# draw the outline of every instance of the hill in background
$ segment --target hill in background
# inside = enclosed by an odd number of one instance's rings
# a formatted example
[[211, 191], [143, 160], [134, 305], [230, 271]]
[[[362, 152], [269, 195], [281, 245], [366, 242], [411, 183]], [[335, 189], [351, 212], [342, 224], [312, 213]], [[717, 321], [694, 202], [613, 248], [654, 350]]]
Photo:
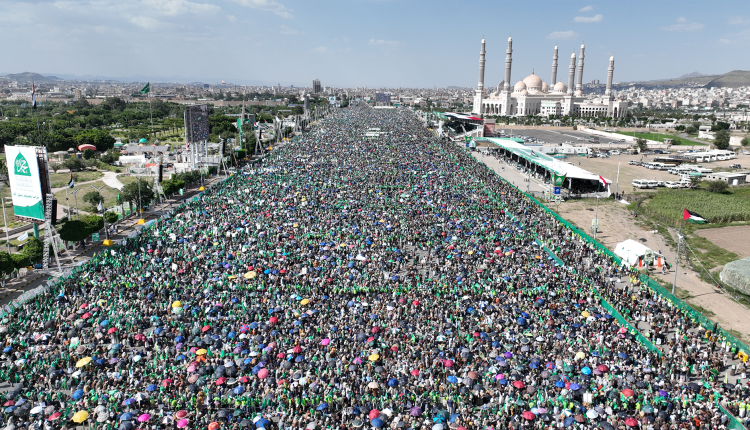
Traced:
[[44, 76], [38, 73], [28, 72], [22, 72], [24, 73], [10, 74], [6, 75], [7, 78], [21, 82], [46, 82], [57, 81], [61, 79], [54, 76]]
[[645, 86], [661, 86], [670, 87], [689, 86], [718, 87], [725, 87], [736, 88], [744, 86], [750, 86], [750, 71], [745, 71], [737, 70], [721, 75], [703, 75], [697, 72], [694, 72], [675, 79], [659, 80], [639, 82], [632, 82], [635, 84]]

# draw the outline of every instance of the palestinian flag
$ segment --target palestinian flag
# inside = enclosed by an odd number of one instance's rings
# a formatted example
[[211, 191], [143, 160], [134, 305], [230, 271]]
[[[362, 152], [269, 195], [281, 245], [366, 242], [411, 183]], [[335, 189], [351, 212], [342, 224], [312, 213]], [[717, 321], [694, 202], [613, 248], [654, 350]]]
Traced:
[[149, 93], [150, 91], [150, 82], [149, 82], [139, 91], [143, 94]]
[[532, 156], [537, 157], [539, 156], [532, 150], [531, 153]]
[[608, 184], [606, 180], [601, 176], [599, 176], [599, 181], [602, 186], [606, 189], [606, 188]]
[[694, 212], [692, 212], [686, 209], [684, 209], [684, 211], [683, 220], [691, 223], [700, 224], [705, 224], [709, 222], [705, 219], [705, 218], [698, 214]]
[[75, 183], [74, 184], [74, 179], [71, 171], [70, 175], [70, 179], [68, 185], [69, 188], [73, 188]]
[[32, 82], [32, 104], [31, 108], [34, 109], [36, 109], [37, 105], [35, 88], [35, 84], [36, 83]]

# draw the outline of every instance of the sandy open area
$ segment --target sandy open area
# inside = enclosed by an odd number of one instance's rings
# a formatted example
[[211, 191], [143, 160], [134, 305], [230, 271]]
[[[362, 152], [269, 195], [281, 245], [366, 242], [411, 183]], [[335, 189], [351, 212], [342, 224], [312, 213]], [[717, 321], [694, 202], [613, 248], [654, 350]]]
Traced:
[[[677, 277], [677, 289], [685, 291], [680, 296], [689, 295], [683, 299], [692, 305], [701, 307], [712, 312], [711, 319], [720, 323], [724, 328], [736, 330], [741, 333], [744, 339], [750, 339], [750, 310], [732, 300], [720, 290], [700, 280], [696, 272], [686, 267], [679, 267]], [[674, 264], [676, 250], [669, 248], [663, 237], [656, 232], [648, 231], [638, 223], [638, 218], [632, 218], [624, 205], [608, 199], [600, 201], [598, 214], [599, 224], [598, 240], [610, 249], [614, 249], [617, 243], [627, 239], [633, 239], [656, 251], [661, 251], [670, 264]], [[591, 200], [567, 201], [561, 204], [559, 213], [565, 218], [591, 234], [591, 221], [595, 216], [596, 201]], [[725, 238], [714, 243], [723, 247], [733, 233], [720, 233], [724, 228], [702, 230], [700, 231]], [[747, 251], [750, 240], [737, 240], [738, 237], [750, 238], [750, 226], [732, 227], [734, 229], [748, 229], [742, 231], [743, 236], [735, 236], [737, 242], [746, 242], [742, 244]], [[654, 274], [650, 276], [671, 285], [674, 278], [674, 271], [670, 271], [667, 275]]]
[[740, 256], [741, 258], [750, 257], [750, 224], [743, 226], [737, 226], [709, 229], [702, 229], [695, 232], [698, 236], [704, 237], [716, 245]]

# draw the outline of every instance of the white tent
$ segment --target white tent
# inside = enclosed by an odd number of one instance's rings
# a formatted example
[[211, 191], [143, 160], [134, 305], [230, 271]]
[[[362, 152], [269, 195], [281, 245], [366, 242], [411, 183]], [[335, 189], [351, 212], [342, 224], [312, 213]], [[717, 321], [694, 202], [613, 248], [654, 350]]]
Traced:
[[625, 263], [631, 266], [637, 266], [640, 258], [645, 262], [652, 262], [660, 257], [657, 252], [634, 240], [629, 239], [617, 244], [615, 248], [614, 253], [621, 258], [622, 258]]

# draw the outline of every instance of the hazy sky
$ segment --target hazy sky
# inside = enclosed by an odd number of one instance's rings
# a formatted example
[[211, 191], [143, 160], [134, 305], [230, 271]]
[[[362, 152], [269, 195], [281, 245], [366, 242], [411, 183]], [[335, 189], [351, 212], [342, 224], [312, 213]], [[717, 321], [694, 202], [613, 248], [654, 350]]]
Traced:
[[506, 42], [511, 33], [514, 40], [513, 83], [534, 71], [546, 81], [550, 79], [552, 49], [557, 42], [561, 51], [558, 80], [566, 80], [570, 54], [586, 42], [584, 81], [605, 80], [608, 57], [614, 53], [616, 59], [615, 82], [675, 77], [695, 71], [712, 75], [738, 69], [750, 69], [750, 5], [747, 0], [709, 2], [684, 0], [553, 1], [391, 0], [67, 0], [0, 0], [0, 73], [34, 72], [119, 77], [143, 76], [212, 82], [295, 84], [309, 86], [315, 77], [325, 86], [476, 86], [479, 42], [487, 38], [486, 86], [496, 85], [503, 79]]

